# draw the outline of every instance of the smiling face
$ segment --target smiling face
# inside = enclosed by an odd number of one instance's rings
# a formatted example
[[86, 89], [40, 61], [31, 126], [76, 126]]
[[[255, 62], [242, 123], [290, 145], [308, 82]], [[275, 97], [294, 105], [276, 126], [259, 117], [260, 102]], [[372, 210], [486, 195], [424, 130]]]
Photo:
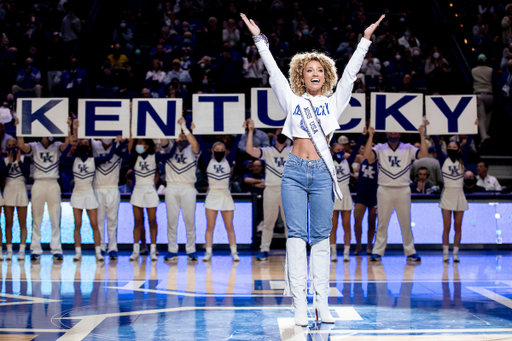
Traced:
[[324, 69], [320, 62], [315, 60], [311, 60], [311, 61], [307, 63], [304, 69], [303, 74], [303, 81], [306, 87], [307, 92], [311, 94], [318, 94], [325, 82], [325, 78]]

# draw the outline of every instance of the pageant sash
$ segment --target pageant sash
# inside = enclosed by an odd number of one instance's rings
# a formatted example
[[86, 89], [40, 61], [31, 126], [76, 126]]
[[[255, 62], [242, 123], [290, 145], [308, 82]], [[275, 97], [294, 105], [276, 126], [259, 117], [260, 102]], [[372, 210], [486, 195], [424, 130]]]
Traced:
[[333, 190], [336, 196], [340, 200], [342, 200], [342, 193], [338, 185], [334, 164], [327, 140], [327, 138], [319, 121], [316, 116], [312, 102], [308, 99], [310, 106], [299, 107], [303, 123], [312, 142], [317, 152], [324, 162], [333, 182]]

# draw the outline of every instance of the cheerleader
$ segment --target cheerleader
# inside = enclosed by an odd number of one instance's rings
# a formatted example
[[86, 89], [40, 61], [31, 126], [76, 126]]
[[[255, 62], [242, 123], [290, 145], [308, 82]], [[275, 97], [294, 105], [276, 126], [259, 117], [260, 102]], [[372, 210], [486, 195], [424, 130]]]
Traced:
[[9, 157], [5, 159], [6, 167], [6, 184], [4, 189], [5, 205], [6, 232], [7, 250], [7, 260], [12, 259], [12, 230], [15, 207], [17, 212], [20, 229], [20, 243], [18, 255], [18, 261], [24, 261], [27, 235], [27, 228], [26, 224], [28, 199], [25, 180], [29, 178], [30, 174], [30, 158], [21, 155], [21, 151], [17, 146], [17, 139], [11, 138], [6, 142], [7, 153]]
[[366, 126], [358, 141], [351, 154], [344, 153], [344, 147], [338, 143], [334, 143], [331, 148], [331, 153], [332, 153], [337, 176], [337, 180], [343, 196], [343, 200], [335, 200], [332, 222], [332, 229], [330, 233], [330, 237], [331, 261], [336, 262], [337, 260], [337, 246], [336, 241], [339, 215], [341, 214], [343, 230], [344, 230], [344, 250], [343, 257], [345, 262], [349, 262], [349, 257], [351, 238], [351, 228], [350, 226], [351, 212], [353, 208], [353, 203], [349, 187], [350, 177], [350, 168], [354, 162], [359, 153], [358, 152], [364, 139], [364, 135], [366, 134]]
[[237, 147], [242, 135], [238, 135], [232, 145], [230, 152], [226, 153], [226, 148], [223, 142], [214, 142], [212, 149], [212, 153], [213, 159], [208, 160], [207, 153], [203, 153], [203, 159], [207, 167], [207, 174], [209, 187], [205, 201], [206, 216], [207, 220], [206, 243], [206, 252], [202, 262], [210, 261], [212, 254], [213, 234], [218, 211], [221, 212], [228, 235], [232, 258], [236, 263], [240, 260], [238, 255], [235, 234], [233, 226], [233, 218], [234, 204], [229, 187], [230, 180], [233, 162], [235, 158]]
[[[103, 261], [104, 258], [101, 252], [101, 240], [98, 225], [98, 214], [97, 216], [98, 203], [92, 185], [95, 173], [98, 166], [107, 162], [113, 157], [114, 149], [106, 156], [102, 157], [92, 157], [92, 152], [91, 141], [88, 139], [79, 139], [77, 145], [77, 156], [69, 156], [72, 147], [71, 140], [71, 134], [66, 139], [67, 146], [60, 157], [60, 162], [72, 166], [74, 181], [74, 186], [70, 202], [73, 209], [75, 224], [74, 234], [75, 248], [76, 253], [72, 260], [76, 261], [80, 261], [82, 256], [81, 243], [81, 233], [83, 209], [87, 211], [93, 233], [96, 256], [97, 261]], [[79, 121], [75, 120], [76, 124]]]
[[[378, 168], [375, 161], [371, 163], [363, 156], [364, 160], [361, 162], [360, 167], [354, 209], [354, 229], [356, 240], [356, 252], [353, 254], [358, 255], [362, 250], [361, 242], [362, 232], [362, 222], [366, 210], [368, 210], [368, 238], [366, 251], [369, 256], [372, 252], [372, 246], [375, 233], [375, 226], [377, 214], [377, 208]], [[367, 146], [362, 146], [359, 152], [364, 154], [364, 151]], [[369, 148], [372, 148], [373, 141], [368, 141]]]
[[[146, 208], [150, 227], [150, 236], [151, 240], [150, 255], [152, 261], [156, 261], [158, 257], [156, 248], [157, 230], [156, 210], [159, 203], [159, 198], [155, 186], [158, 162], [165, 162], [172, 157], [176, 149], [176, 143], [168, 154], [163, 154], [155, 153], [155, 142], [151, 139], [138, 139], [134, 149], [136, 154], [121, 151], [128, 146], [128, 151], [132, 151], [134, 139], [125, 140], [125, 138], [117, 149], [114, 153], [131, 164], [134, 174], [135, 185], [133, 189], [130, 202], [133, 206], [134, 218], [134, 239], [133, 252], [129, 259], [132, 261], [137, 260], [140, 254], [140, 246], [138, 242], [141, 236], [141, 232], [144, 228], [144, 216], [143, 209]], [[169, 142], [165, 139], [161, 139], [162, 147], [166, 148]]]
[[444, 225], [443, 236], [443, 262], [449, 262], [449, 236], [451, 225], [452, 212], [453, 212], [454, 226], [455, 231], [453, 253], [453, 262], [459, 262], [458, 254], [461, 238], [461, 228], [464, 211], [468, 209], [468, 204], [463, 189], [464, 173], [465, 169], [464, 165], [468, 157], [473, 136], [469, 135], [466, 141], [463, 152], [461, 152], [461, 147], [458, 142], [452, 141], [448, 144], [447, 149], [448, 157], [443, 153], [437, 136], [432, 136], [436, 149], [437, 157], [440, 163], [444, 182], [444, 187], [441, 196], [440, 203], [440, 207], [442, 211]]

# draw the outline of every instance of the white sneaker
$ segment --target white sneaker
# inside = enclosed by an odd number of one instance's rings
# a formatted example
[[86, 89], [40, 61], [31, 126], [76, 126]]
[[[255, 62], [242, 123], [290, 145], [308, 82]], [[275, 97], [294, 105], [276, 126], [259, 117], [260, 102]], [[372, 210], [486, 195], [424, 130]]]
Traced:
[[140, 253], [140, 245], [137, 243], [136, 242], [133, 246], [133, 252], [129, 258], [130, 261], [133, 261], [138, 260]]
[[212, 254], [213, 253], [205, 253], [205, 256], [203, 258], [203, 262], [209, 262], [211, 260]]
[[239, 262], [240, 260], [239, 255], [238, 257], [238, 252], [234, 253], [231, 254], [232, 257], [234, 262]]
[[99, 261], [104, 261], [104, 256], [99, 253], [100, 254], [96, 254], [96, 260]]
[[331, 262], [337, 262], [337, 251], [336, 246], [335, 244], [331, 244], [330, 247], [330, 258]]
[[11, 261], [13, 253], [12, 251], [8, 251], [5, 259], [9, 261], [10, 259]]
[[18, 262], [20, 261], [24, 261], [25, 257], [25, 252], [21, 251], [19, 251], [17, 255]]
[[458, 254], [453, 254], [453, 262], [457, 262], [456, 263], [460, 262], [460, 260], [458, 256]]
[[156, 261], [158, 260], [158, 256], [156, 252], [150, 254], [151, 260], [152, 261]]
[[443, 262], [449, 262], [449, 254], [445, 253], [447, 254], [443, 253]]
[[74, 255], [73, 260], [74, 261], [81, 261], [81, 255], [82, 254], [78, 253]]
[[129, 258], [132, 261], [137, 260], [139, 257], [139, 253], [137, 252], [133, 252]]

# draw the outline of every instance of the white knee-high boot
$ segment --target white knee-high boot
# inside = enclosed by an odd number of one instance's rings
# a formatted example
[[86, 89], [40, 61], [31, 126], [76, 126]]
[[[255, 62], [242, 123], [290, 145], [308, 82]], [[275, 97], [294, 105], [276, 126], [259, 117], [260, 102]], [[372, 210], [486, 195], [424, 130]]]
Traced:
[[285, 284], [285, 290], [284, 295], [293, 296], [293, 300], [295, 324], [300, 326], [304, 326], [308, 325], [307, 305], [307, 266], [306, 243], [305, 241], [299, 238], [288, 238], [286, 246]]
[[335, 323], [334, 319], [331, 315], [329, 310], [328, 301], [330, 290], [329, 284], [330, 268], [330, 253], [329, 240], [326, 239], [315, 244], [311, 247], [310, 276], [312, 280], [311, 291], [314, 295], [314, 307], [318, 318], [322, 319], [322, 323]]

